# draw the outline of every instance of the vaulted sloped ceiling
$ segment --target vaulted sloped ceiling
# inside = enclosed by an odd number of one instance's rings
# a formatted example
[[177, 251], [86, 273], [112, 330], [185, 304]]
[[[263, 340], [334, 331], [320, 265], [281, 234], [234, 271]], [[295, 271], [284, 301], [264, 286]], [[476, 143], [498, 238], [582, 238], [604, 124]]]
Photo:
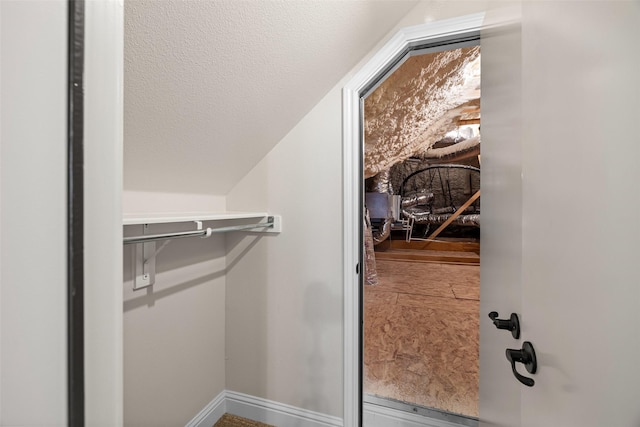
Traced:
[[417, 2], [413, 1], [313, 0], [125, 0], [125, 113], [124, 118], [125, 190], [215, 194], [224, 195], [360, 60], [370, 51]]

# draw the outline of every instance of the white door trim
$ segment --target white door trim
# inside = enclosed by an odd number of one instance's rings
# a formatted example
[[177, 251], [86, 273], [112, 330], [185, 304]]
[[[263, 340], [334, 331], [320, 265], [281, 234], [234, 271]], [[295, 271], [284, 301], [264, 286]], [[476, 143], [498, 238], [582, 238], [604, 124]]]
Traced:
[[343, 90], [343, 224], [344, 238], [343, 257], [344, 313], [344, 369], [343, 376], [344, 398], [344, 427], [360, 427], [360, 351], [359, 347], [360, 303], [360, 286], [359, 275], [356, 268], [361, 259], [361, 240], [360, 231], [362, 224], [360, 213], [362, 198], [361, 192], [363, 147], [361, 141], [362, 119], [360, 105], [360, 99], [364, 92], [385, 74], [405, 58], [410, 50], [423, 45], [448, 39], [458, 38], [466, 34], [480, 31], [484, 20], [484, 13], [480, 13], [406, 28], [397, 33], [348, 83]]
[[123, 395], [123, 282], [122, 205], [123, 155], [124, 4], [122, 0], [85, 1], [85, 65], [84, 180], [85, 236], [84, 241], [85, 261], [84, 268], [85, 286], [84, 293], [85, 317], [85, 425], [96, 427], [118, 427], [123, 425], [124, 402]]

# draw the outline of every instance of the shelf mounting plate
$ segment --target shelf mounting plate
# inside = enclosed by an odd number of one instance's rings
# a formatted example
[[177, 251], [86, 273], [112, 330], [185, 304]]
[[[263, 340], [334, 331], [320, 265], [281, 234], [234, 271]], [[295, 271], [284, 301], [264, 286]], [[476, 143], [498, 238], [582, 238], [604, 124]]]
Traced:
[[[155, 274], [156, 260], [154, 255], [156, 254], [156, 242], [148, 242], [135, 245], [135, 275], [133, 289], [136, 290], [144, 288], [153, 285], [155, 282]], [[149, 234], [149, 224], [143, 224], [143, 234]]]

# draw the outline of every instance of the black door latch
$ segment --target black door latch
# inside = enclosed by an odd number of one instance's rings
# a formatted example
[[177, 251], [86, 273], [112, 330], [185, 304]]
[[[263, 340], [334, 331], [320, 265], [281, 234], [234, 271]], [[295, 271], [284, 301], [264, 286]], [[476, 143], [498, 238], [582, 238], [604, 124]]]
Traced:
[[519, 339], [520, 335], [520, 328], [519, 319], [516, 313], [512, 313], [509, 320], [502, 319], [498, 319], [499, 314], [495, 311], [489, 312], [489, 316], [493, 322], [494, 325], [499, 329], [510, 330], [514, 339]]
[[524, 376], [517, 372], [515, 364], [516, 362], [524, 364], [527, 371], [532, 374], [535, 374], [537, 370], [537, 361], [535, 352], [531, 342], [525, 341], [521, 350], [507, 349], [506, 352], [506, 356], [511, 365], [512, 371], [517, 380], [526, 386], [530, 387], [534, 386], [535, 383], [533, 379]]

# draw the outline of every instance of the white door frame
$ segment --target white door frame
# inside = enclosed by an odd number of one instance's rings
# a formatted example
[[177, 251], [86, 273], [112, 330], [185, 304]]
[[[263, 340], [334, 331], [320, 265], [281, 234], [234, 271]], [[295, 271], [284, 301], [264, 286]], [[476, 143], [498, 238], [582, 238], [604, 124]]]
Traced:
[[123, 275], [122, 214], [123, 148], [123, 84], [124, 2], [120, 0], [85, 1], [85, 120], [84, 125], [85, 147], [84, 156], [85, 168], [84, 179], [85, 223], [84, 227], [85, 279], [84, 299], [85, 309], [85, 422], [87, 426], [104, 427], [119, 427], [123, 425], [123, 303], [122, 280]]
[[432, 43], [439, 43], [448, 39], [456, 39], [467, 34], [480, 32], [484, 19], [484, 12], [452, 19], [439, 21], [406, 28], [397, 33], [348, 83], [343, 90], [343, 229], [344, 233], [343, 262], [344, 308], [344, 369], [343, 373], [344, 401], [344, 427], [359, 427], [361, 422], [359, 409], [361, 405], [360, 374], [360, 277], [358, 265], [361, 261], [362, 243], [361, 237], [362, 219], [360, 212], [363, 198], [361, 190], [363, 153], [362, 135], [363, 121], [361, 106], [361, 96], [379, 81], [382, 77], [408, 57], [411, 50]]

